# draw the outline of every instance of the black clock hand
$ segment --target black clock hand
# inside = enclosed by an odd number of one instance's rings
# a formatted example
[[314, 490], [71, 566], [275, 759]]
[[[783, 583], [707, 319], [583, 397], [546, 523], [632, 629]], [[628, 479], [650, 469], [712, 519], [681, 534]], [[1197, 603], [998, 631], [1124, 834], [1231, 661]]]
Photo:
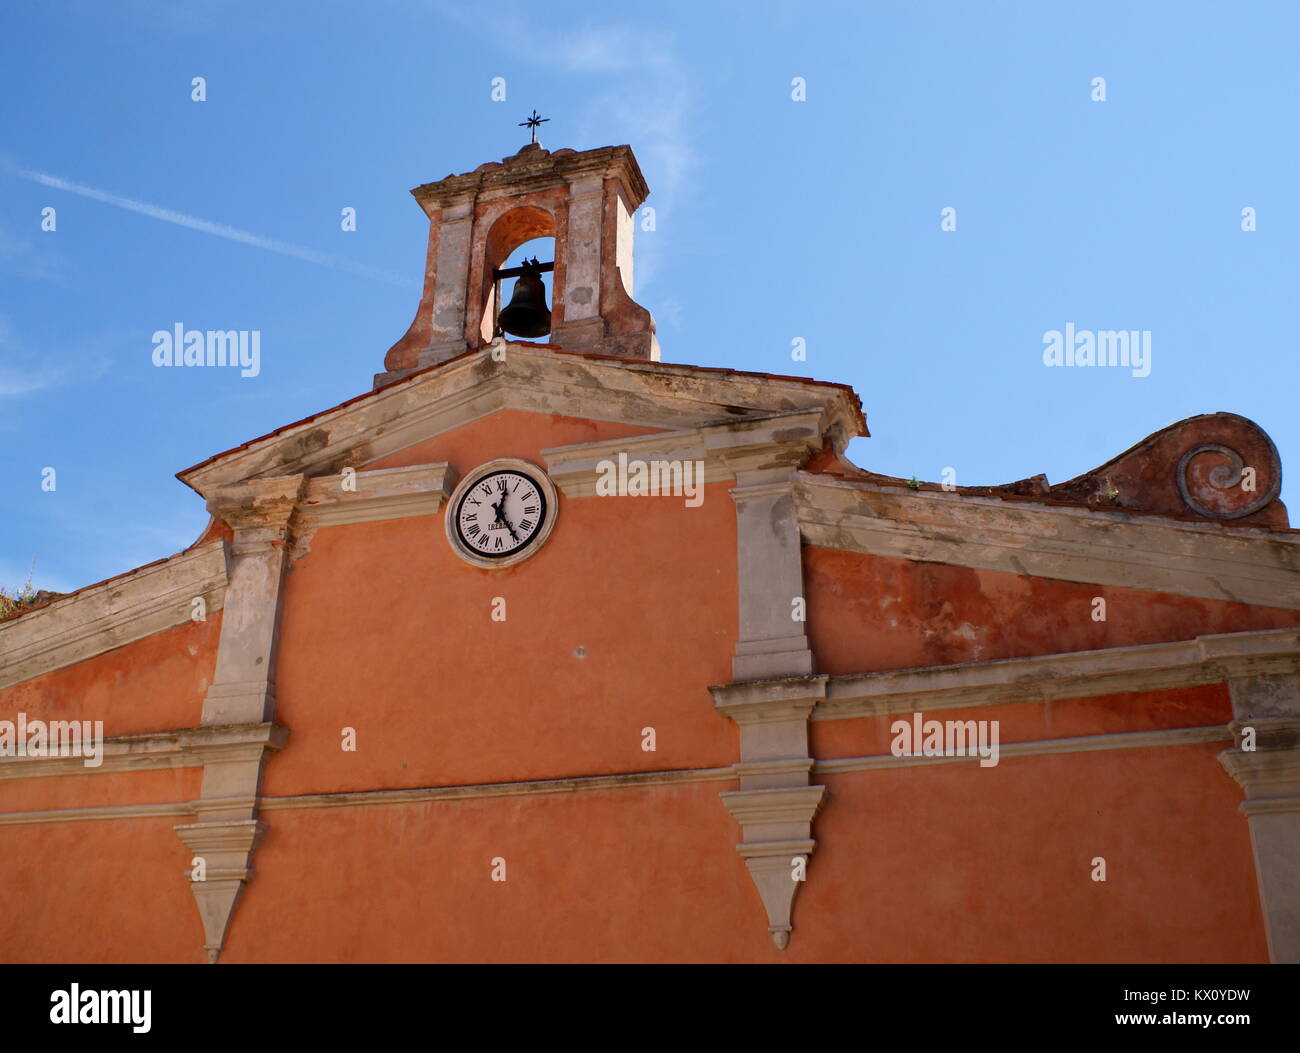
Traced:
[[496, 513], [496, 521], [504, 525], [510, 534], [513, 540], [517, 542], [520, 540], [513, 527], [504, 516], [504, 507], [506, 500], [506, 494], [503, 489], [501, 496], [501, 501], [492, 505]]

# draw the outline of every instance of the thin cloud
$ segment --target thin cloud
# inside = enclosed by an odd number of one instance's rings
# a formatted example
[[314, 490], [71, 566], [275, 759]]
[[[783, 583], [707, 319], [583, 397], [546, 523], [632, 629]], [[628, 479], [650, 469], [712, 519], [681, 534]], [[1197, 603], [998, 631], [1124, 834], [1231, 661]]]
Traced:
[[260, 235], [74, 182], [52, 174], [24, 169], [9, 164], [8, 170], [19, 177], [53, 188], [69, 192], [162, 221], [322, 266], [353, 273], [403, 287], [412, 287], [418, 284], [409, 278], [342, 258]]

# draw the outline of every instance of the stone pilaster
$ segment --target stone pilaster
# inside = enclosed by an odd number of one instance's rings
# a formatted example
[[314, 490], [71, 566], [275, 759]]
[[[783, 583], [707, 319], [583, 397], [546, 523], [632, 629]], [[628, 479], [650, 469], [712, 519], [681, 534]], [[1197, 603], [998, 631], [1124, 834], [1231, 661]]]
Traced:
[[820, 410], [809, 410], [754, 418], [706, 429], [706, 447], [711, 454], [721, 457], [734, 472], [738, 485], [729, 491], [736, 505], [739, 606], [739, 636], [733, 659], [733, 681], [811, 675], [814, 661], [805, 636], [806, 599], [803, 588], [801, 538], [793, 490], [794, 474], [822, 444]]
[[435, 285], [432, 309], [430, 346], [418, 353], [417, 369], [455, 357], [469, 348], [465, 338], [467, 297], [473, 235], [473, 205], [470, 198], [446, 203], [440, 211]]
[[604, 183], [600, 173], [583, 172], [569, 179], [563, 315], [563, 323], [557, 326], [553, 336], [554, 342], [573, 348], [598, 346], [604, 334], [604, 322], [600, 315], [603, 268], [602, 239], [602, 214], [604, 202]]
[[257, 798], [262, 768], [268, 753], [282, 747], [286, 732], [274, 725], [276, 648], [289, 537], [289, 522], [304, 491], [304, 477], [296, 475], [237, 483], [209, 495], [208, 509], [232, 527], [231, 564], [214, 680], [204, 701], [201, 722], [207, 728], [259, 728], [252, 738], [204, 751], [201, 796], [194, 804], [197, 822], [175, 826], [177, 834], [202, 865], [187, 870], [204, 927], [207, 961], [217, 961], [234, 910], [244, 886], [252, 874], [251, 855], [267, 829], [257, 818]]
[[[1300, 670], [1293, 666], [1290, 671], [1253, 673], [1228, 678], [1235, 718], [1231, 726], [1237, 745], [1219, 756], [1223, 766], [1244, 789], [1246, 798], [1240, 806], [1249, 823], [1257, 873], [1259, 891], [1271, 960], [1276, 963], [1300, 963]], [[1242, 749], [1253, 739], [1254, 749]]]

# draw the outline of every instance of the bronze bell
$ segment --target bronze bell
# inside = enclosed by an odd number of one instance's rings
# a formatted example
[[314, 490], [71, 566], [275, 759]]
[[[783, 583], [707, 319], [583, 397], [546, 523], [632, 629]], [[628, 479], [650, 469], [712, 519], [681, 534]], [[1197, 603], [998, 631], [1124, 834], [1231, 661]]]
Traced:
[[509, 304], [501, 310], [498, 316], [498, 324], [503, 331], [515, 336], [529, 338], [547, 335], [551, 329], [551, 313], [546, 304], [545, 287], [536, 261], [523, 260], [521, 266], [524, 273], [516, 281]]

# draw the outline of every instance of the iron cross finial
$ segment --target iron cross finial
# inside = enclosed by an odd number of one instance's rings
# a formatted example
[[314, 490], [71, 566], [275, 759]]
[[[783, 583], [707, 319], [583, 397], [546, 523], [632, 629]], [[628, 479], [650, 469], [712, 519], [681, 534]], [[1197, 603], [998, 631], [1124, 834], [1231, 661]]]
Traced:
[[550, 118], [540, 118], [534, 107], [531, 115], [525, 122], [521, 122], [518, 126], [531, 128], [531, 142], [535, 144], [537, 141], [537, 127], [542, 123], [548, 122]]

